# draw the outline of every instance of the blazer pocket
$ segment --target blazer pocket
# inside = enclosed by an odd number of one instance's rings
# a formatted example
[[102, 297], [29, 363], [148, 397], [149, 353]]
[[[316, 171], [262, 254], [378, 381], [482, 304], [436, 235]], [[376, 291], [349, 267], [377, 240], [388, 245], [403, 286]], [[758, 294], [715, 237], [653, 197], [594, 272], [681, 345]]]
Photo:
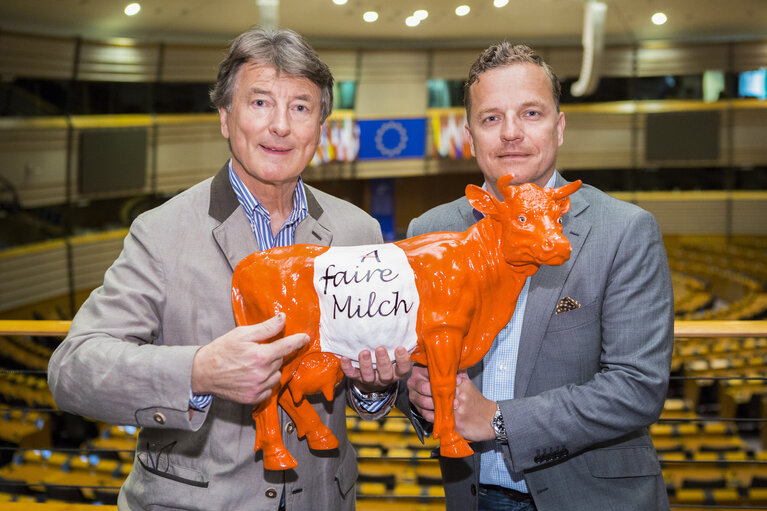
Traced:
[[[163, 452], [164, 448], [153, 454], [151, 451], [138, 452], [136, 457], [144, 470], [154, 475], [180, 483], [201, 488], [206, 488], [210, 485], [202, 473], [194, 469], [180, 466], [172, 463], [168, 454]], [[172, 443], [167, 448], [172, 448]]]
[[654, 447], [639, 447], [606, 448], [590, 451], [583, 454], [592, 476], [602, 478], [613, 478], [661, 475], [661, 468]]
[[600, 316], [599, 301], [594, 301], [579, 308], [556, 314], [552, 313], [547, 330], [547, 334], [559, 332], [581, 327], [588, 324], [599, 320]]
[[344, 497], [348, 494], [350, 490], [354, 487], [358, 477], [358, 466], [356, 458], [356, 450], [348, 443], [335, 476], [337, 482], [341, 493]]

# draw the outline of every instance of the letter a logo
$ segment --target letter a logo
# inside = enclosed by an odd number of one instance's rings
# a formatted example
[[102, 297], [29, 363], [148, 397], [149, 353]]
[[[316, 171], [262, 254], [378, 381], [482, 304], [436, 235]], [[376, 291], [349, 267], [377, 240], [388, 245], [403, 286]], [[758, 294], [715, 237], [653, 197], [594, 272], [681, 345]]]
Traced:
[[375, 250], [370, 252], [366, 254], [361, 258], [360, 263], [364, 263], [367, 258], [369, 258], [374, 257], [379, 264], [381, 262], [378, 254], [378, 250], [377, 249]]

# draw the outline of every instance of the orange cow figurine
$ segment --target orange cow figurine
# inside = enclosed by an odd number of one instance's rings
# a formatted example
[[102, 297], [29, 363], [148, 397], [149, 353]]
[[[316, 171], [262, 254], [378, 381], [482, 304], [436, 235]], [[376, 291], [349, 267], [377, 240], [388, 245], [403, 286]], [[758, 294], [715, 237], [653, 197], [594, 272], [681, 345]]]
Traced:
[[278, 337], [302, 332], [310, 335], [310, 342], [283, 360], [282, 377], [269, 399], [254, 407], [253, 416], [256, 423], [256, 451], [263, 449], [265, 469], [280, 470], [296, 467], [297, 462], [283, 445], [277, 407], [279, 403], [294, 421], [299, 437], [306, 436], [309, 448], [323, 450], [336, 448], [339, 442], [321, 420], [305, 396], [322, 392], [329, 401], [343, 376], [337, 354], [355, 360], [361, 350], [387, 344], [392, 359], [395, 346], [403, 345], [411, 351], [411, 360], [429, 367], [430, 383], [435, 404], [434, 438], [440, 438], [440, 454], [449, 457], [464, 457], [474, 452], [456, 430], [452, 405], [455, 394], [457, 372], [478, 363], [488, 351], [494, 338], [510, 319], [526, 277], [533, 275], [541, 264], [560, 265], [570, 257], [571, 246], [562, 233], [561, 216], [569, 210], [569, 196], [581, 186], [580, 180], [559, 188], [541, 188], [533, 184], [511, 185], [512, 175], [497, 180], [504, 202], [477, 186], [467, 185], [466, 196], [473, 207], [486, 216], [463, 233], [439, 232], [414, 237], [391, 244], [342, 247], [295, 245], [254, 253], [243, 260], [234, 271], [232, 293], [235, 318], [238, 325], [259, 323], [283, 311], [286, 316], [285, 330]]

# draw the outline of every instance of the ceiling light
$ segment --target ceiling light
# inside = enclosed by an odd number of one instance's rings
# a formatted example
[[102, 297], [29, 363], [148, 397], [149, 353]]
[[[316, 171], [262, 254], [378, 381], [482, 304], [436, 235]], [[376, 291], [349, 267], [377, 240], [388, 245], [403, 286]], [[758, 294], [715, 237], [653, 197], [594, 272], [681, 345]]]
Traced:
[[347, 3], [347, 0], [333, 0], [333, 3], [337, 5], [343, 5]]
[[422, 9], [418, 10], [417, 10], [413, 13], [413, 17], [417, 18], [420, 22], [421, 21], [425, 20], [428, 16], [429, 15], [428, 11]]
[[420, 23], [420, 19], [414, 16], [409, 16], [411, 17], [406, 18], [405, 22], [407, 26], [411, 27], [415, 27], [416, 26]]
[[662, 12], [658, 12], [654, 14], [653, 14], [651, 18], [652, 22], [656, 25], [660, 25], [664, 24], [667, 20], [667, 16], [663, 13]]
[[375, 11], [368, 11], [363, 14], [363, 20], [369, 23], [376, 22], [379, 16], [377, 12]]
[[467, 15], [470, 11], [470, 7], [467, 5], [459, 5], [455, 10], [455, 14], [459, 16], [463, 16]]
[[138, 3], [131, 3], [126, 6], [124, 10], [124, 13], [129, 16], [132, 16], [138, 13], [141, 9], [141, 5]]
[[493, 2], [495, 7], [500, 8], [506, 6], [509, 2], [509, 0], [494, 0], [494, 2]]

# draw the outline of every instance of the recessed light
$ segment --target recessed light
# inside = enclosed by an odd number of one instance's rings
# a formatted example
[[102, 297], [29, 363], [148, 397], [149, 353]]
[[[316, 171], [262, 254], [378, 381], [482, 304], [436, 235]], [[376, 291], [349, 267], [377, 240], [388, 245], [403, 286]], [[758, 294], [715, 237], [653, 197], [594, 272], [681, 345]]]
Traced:
[[509, 0], [494, 0], [494, 2], [493, 2], [495, 7], [500, 8], [506, 6], [509, 2]]
[[427, 11], [423, 9], [418, 9], [420, 10], [416, 10], [413, 14], [413, 16], [421, 21], [425, 20], [428, 16], [429, 15], [428, 11]]
[[467, 5], [459, 5], [455, 10], [455, 14], [459, 16], [463, 16], [467, 15], [470, 11], [471, 10], [469, 6]]
[[377, 12], [375, 11], [368, 11], [363, 14], [363, 20], [369, 23], [376, 22], [379, 16]]
[[333, 0], [333, 3], [337, 5], [342, 5], [346, 4], [348, 0]]
[[405, 21], [406, 25], [410, 27], [414, 27], [418, 25], [420, 23], [420, 19], [414, 16], [409, 16]]
[[662, 12], [658, 12], [653, 14], [651, 18], [652, 22], [656, 25], [661, 25], [667, 22], [667, 16], [663, 13]]
[[124, 10], [124, 13], [129, 16], [132, 16], [138, 13], [141, 9], [141, 5], [138, 3], [131, 3], [126, 6]]

